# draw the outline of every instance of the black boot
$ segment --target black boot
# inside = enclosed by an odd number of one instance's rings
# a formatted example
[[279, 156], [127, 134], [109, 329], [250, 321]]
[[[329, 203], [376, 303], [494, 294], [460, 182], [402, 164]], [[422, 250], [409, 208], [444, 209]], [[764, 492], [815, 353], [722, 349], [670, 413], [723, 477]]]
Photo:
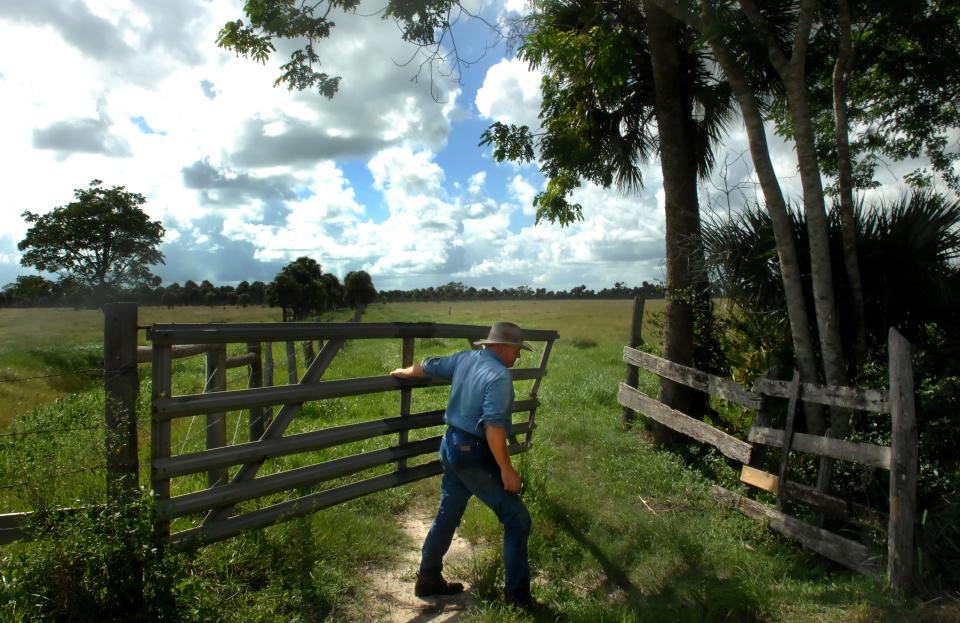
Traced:
[[529, 590], [516, 593], [505, 591], [504, 596], [504, 602], [508, 605], [512, 605], [527, 611], [532, 611], [536, 609], [538, 605], [533, 598]]
[[418, 572], [414, 592], [417, 597], [421, 597], [443, 595], [451, 595], [459, 593], [463, 591], [463, 584], [456, 582], [448, 582], [444, 580], [441, 574], [422, 574]]

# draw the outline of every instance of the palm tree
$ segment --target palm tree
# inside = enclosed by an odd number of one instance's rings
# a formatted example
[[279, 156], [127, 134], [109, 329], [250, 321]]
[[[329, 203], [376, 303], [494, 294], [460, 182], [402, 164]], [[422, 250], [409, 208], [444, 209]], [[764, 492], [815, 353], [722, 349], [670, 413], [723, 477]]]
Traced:
[[[667, 302], [663, 355], [674, 362], [711, 369], [718, 363], [708, 337], [695, 349], [695, 332], [704, 339], [712, 322], [707, 278], [701, 241], [697, 181], [713, 168], [715, 145], [735, 112], [728, 84], [715, 78], [705, 48], [697, 43], [693, 32], [659, 11], [631, 3], [580, 1], [543, 3], [526, 24], [527, 34], [519, 55], [533, 67], [543, 69], [541, 117], [543, 133], [535, 135], [527, 128], [495, 124], [484, 134], [484, 143], [494, 143], [497, 159], [533, 160], [535, 151], [548, 183], [545, 191], [536, 196], [537, 218], [568, 224], [582, 217], [581, 207], [566, 200], [584, 179], [605, 187], [615, 186], [629, 192], [642, 187], [641, 165], [659, 153], [664, 180], [667, 248]], [[701, 396], [665, 379], [660, 397], [668, 405], [692, 414], [704, 406]]]
[[[855, 233], [863, 287], [868, 351], [882, 352], [889, 327], [896, 327], [912, 341], [922, 341], [933, 325], [944, 332], [946, 341], [960, 344], [960, 268], [955, 261], [960, 255], [960, 200], [949, 201], [931, 192], [921, 191], [897, 199], [865, 206], [862, 202], [854, 212]], [[759, 206], [754, 206], [727, 220], [708, 220], [704, 226], [703, 235], [708, 264], [729, 298], [749, 324], [769, 326], [768, 317], [774, 316], [787, 320], [786, 303], [779, 285], [781, 278], [770, 216]], [[837, 283], [844, 284], [843, 263], [844, 243], [839, 211], [833, 208], [828, 225], [830, 247]], [[807, 230], [803, 214], [794, 209], [788, 213], [797, 249], [806, 249]], [[841, 306], [841, 327], [844, 335], [852, 338], [849, 310]], [[802, 273], [809, 274], [809, 254], [799, 256]], [[804, 284], [807, 305], [812, 307], [812, 289], [808, 278]]]

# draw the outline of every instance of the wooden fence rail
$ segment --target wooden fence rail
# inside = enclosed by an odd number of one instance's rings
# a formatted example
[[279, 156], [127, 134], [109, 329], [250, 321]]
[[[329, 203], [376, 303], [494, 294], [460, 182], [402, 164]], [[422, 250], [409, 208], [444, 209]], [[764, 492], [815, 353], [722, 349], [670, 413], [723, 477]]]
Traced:
[[[400, 339], [400, 366], [413, 364], [416, 339], [430, 338], [477, 340], [487, 336], [490, 327], [431, 323], [339, 323], [157, 324], [146, 330], [150, 346], [137, 348], [137, 308], [135, 304], [112, 304], [105, 309], [105, 376], [107, 389], [108, 467], [108, 491], [117, 498], [135, 493], [139, 477], [136, 422], [137, 364], [151, 364], [152, 385], [151, 450], [151, 485], [156, 501], [157, 536], [177, 548], [207, 543], [305, 514], [365, 495], [441, 473], [437, 460], [408, 467], [408, 460], [437, 452], [440, 436], [410, 441], [408, 432], [442, 425], [443, 410], [411, 412], [413, 391], [449, 383], [430, 378], [402, 380], [387, 376], [326, 380], [322, 378], [348, 340]], [[398, 416], [284, 435], [305, 402], [395, 391], [401, 395]], [[557, 332], [550, 330], [524, 330], [525, 340], [544, 343], [538, 366], [510, 370], [514, 381], [532, 381], [527, 396], [514, 401], [512, 412], [528, 416], [514, 423], [509, 445], [511, 454], [529, 450], [539, 401], [537, 395]], [[261, 466], [270, 459], [306, 453], [396, 434], [394, 445], [258, 477]], [[393, 471], [252, 510], [236, 511], [237, 505], [286, 492], [309, 490], [332, 480], [393, 464]], [[202, 355], [206, 357], [202, 393], [175, 396], [173, 360]], [[172, 445], [172, 425], [177, 419], [201, 415], [205, 450], [176, 454]], [[0, 543], [33, 538], [23, 528], [30, 521], [31, 513], [0, 514]], [[227, 415], [239, 411], [250, 414], [247, 431], [239, 443], [228, 442]], [[205, 473], [206, 488], [172, 494], [174, 479]], [[290, 384], [276, 385], [274, 343], [283, 349]], [[228, 387], [226, 371], [241, 366], [249, 369], [245, 388]], [[170, 520], [205, 514], [200, 524], [170, 534]], [[228, 356], [227, 346], [237, 344], [245, 351]], [[303, 373], [299, 372], [298, 351], [302, 351]]]
[[[433, 461], [410, 467], [408, 460], [436, 453], [441, 437], [409, 440], [409, 431], [442, 424], [442, 411], [410, 413], [413, 390], [449, 384], [434, 378], [400, 380], [388, 375], [330, 380], [322, 378], [347, 340], [400, 339], [400, 365], [413, 363], [416, 339], [430, 338], [475, 340], [486, 337], [490, 327], [425, 323], [266, 323], [233, 325], [155, 325], [148, 330], [153, 362], [152, 437], [151, 479], [156, 500], [158, 537], [178, 548], [206, 543], [298, 516], [341, 501], [439, 473], [439, 463]], [[261, 379], [245, 388], [226, 388], [221, 382], [211, 382], [204, 393], [176, 395], [171, 391], [174, 353], [201, 348], [217, 361], [208, 366], [208, 379], [227, 369], [230, 360], [255, 362], [247, 355], [225, 358], [226, 344], [245, 343], [250, 354], [257, 352], [253, 345], [261, 345], [260, 352], [272, 352], [271, 343], [284, 344], [290, 383], [277, 386], [272, 379]], [[400, 392], [399, 416], [288, 435], [284, 434], [305, 402], [394, 391]], [[528, 397], [515, 401], [512, 413], [528, 414], [525, 421], [514, 422], [509, 449], [513, 454], [529, 449], [538, 403], [537, 394], [557, 332], [548, 330], [524, 330], [525, 340], [545, 342], [538, 366], [510, 370], [514, 381], [532, 381]], [[396, 433], [394, 445], [266, 475], [257, 475], [265, 462], [273, 458], [318, 451], [351, 442], [368, 440]], [[224, 414], [247, 409], [254, 414], [276, 405], [280, 407], [259, 436], [229, 446], [219, 431], [219, 418]], [[218, 434], [209, 436], [206, 450], [177, 456], [171, 449], [172, 424], [179, 418], [207, 416], [207, 430], [216, 429]], [[281, 502], [273, 501], [275, 495], [315, 488], [327, 482], [391, 465], [394, 471]], [[172, 495], [171, 479], [208, 472], [208, 487]], [[171, 520], [195, 516], [193, 526], [172, 532]], [[297, 341], [303, 344], [305, 372], [297, 371]], [[243, 503], [260, 502], [269, 497], [268, 506], [251, 510]], [[323, 345], [314, 355], [313, 340]], [[262, 370], [273, 362], [266, 356]]]
[[[661, 424], [719, 449], [725, 456], [743, 463], [741, 478], [742, 482], [777, 495], [779, 509], [774, 509], [721, 487], [712, 488], [718, 500], [753, 518], [766, 520], [770, 527], [797, 540], [822, 555], [863, 573], [879, 573], [884, 555], [869, 550], [867, 546], [803, 522], [783, 512], [784, 504], [788, 499], [806, 504], [827, 515], [876, 527], [888, 524], [887, 573], [889, 587], [898, 592], [910, 591], [914, 583], [914, 534], [917, 463], [917, 437], [909, 343], [893, 328], [889, 334], [890, 390], [840, 387], [800, 383], [796, 374], [792, 382], [762, 378], [749, 390], [732, 381], [683, 366], [627, 346], [624, 350], [624, 362], [716, 397], [756, 411], [756, 418], [745, 442], [663, 404], [627, 384], [620, 384], [618, 395], [620, 404]], [[816, 488], [786, 480], [790, 452], [801, 452], [891, 470], [889, 514], [843, 499]], [[838, 408], [890, 413], [893, 443], [889, 447], [794, 432], [794, 416], [801, 400]], [[789, 399], [785, 428], [781, 430], [769, 427], [769, 398]], [[759, 444], [780, 449], [779, 475], [761, 470], [763, 451]]]

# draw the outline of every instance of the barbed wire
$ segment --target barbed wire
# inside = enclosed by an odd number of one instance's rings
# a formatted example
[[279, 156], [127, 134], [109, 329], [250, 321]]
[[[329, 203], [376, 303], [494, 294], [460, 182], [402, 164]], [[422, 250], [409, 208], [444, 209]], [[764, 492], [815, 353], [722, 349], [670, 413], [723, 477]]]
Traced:
[[[54, 474], [45, 473], [43, 477], [53, 477], [58, 478], [64, 476], [73, 475], [84, 472], [105, 471], [106, 469], [106, 465], [94, 465], [56, 473]], [[34, 484], [33, 481], [27, 480], [16, 483], [0, 484], [0, 490], [14, 489]]]
[[12, 432], [0, 433], [0, 438], [11, 437], [20, 437], [38, 434], [50, 434], [85, 431], [96, 430], [103, 429], [103, 424], [93, 426], [70, 428], [60, 428], [36, 429], [18, 432]]
[[101, 368], [96, 368], [94, 369], [80, 369], [62, 373], [43, 375], [39, 375], [27, 377], [0, 377], [0, 383], [12, 383], [44, 379], [60, 377], [83, 374], [89, 374], [96, 373], [101, 374], [105, 371]]

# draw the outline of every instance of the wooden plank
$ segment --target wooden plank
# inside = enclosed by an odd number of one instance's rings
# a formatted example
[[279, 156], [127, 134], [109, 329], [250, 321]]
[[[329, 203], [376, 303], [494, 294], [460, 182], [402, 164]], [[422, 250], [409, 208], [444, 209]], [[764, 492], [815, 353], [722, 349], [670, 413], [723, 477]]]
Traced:
[[[247, 344], [248, 354], [252, 356], [252, 360], [250, 364], [248, 387], [251, 388], [263, 387], [262, 351], [261, 344], [257, 342], [251, 342]], [[258, 440], [265, 430], [265, 411], [264, 407], [253, 407], [249, 409], [248, 418], [248, 431], [250, 441]]]
[[28, 531], [24, 529], [32, 514], [31, 512], [22, 512], [20, 513], [14, 513], [0, 514], [0, 545], [4, 545], [18, 541], [29, 541], [34, 539], [33, 535]]
[[286, 362], [288, 374], [288, 384], [297, 384], [299, 379], [296, 356], [295, 345], [293, 341], [285, 341]]
[[[631, 349], [637, 349], [642, 343], [642, 326], [645, 302], [645, 298], [637, 295], [634, 300], [631, 318], [631, 326], [628, 345]], [[625, 384], [631, 387], [637, 388], [639, 381], [639, 367], [633, 364], [628, 363], [626, 373]], [[624, 407], [621, 414], [621, 422], [627, 426], [635, 419], [636, 415], [631, 409]]]
[[[314, 383], [320, 379], [344, 344], [344, 340], [331, 340], [308, 367], [297, 387], [303, 387]], [[261, 438], [265, 440], [280, 438], [301, 407], [303, 402], [285, 404], [264, 432]], [[233, 479], [233, 483], [241, 482], [253, 479], [262, 465], [262, 461], [243, 464]], [[232, 505], [212, 511], [203, 521], [207, 522], [224, 519], [230, 513]], [[277, 389], [289, 391], [295, 388], [287, 387], [280, 388], [267, 388], [268, 391]], [[255, 389], [250, 392], [263, 391]]]
[[529, 449], [532, 445], [532, 435], [536, 425], [535, 423], [538, 401], [536, 400], [541, 382], [546, 373], [547, 365], [554, 341], [555, 340], [548, 340], [541, 355], [538, 367], [540, 374], [534, 381], [530, 391], [530, 397], [535, 403], [533, 407], [529, 410], [529, 414], [527, 422], [528, 426], [526, 436], [524, 442], [525, 447]]
[[[785, 485], [785, 496], [789, 499], [809, 505], [837, 519], [852, 521], [864, 525], [884, 529], [887, 519], [886, 514], [867, 506], [839, 498], [822, 492], [813, 487], [789, 481]], [[742, 467], [740, 481], [769, 492], [777, 493], [779, 486], [779, 480], [776, 475], [746, 465]]]
[[[412, 414], [408, 416], [362, 422], [276, 438], [234, 445], [157, 460], [153, 462], [152, 467], [156, 473], [165, 477], [175, 477], [204, 471], [209, 469], [247, 463], [262, 462], [266, 459], [298, 453], [324, 449], [345, 443], [369, 439], [393, 433], [442, 425], [444, 409]], [[513, 402], [513, 412], [521, 412], [536, 407], [536, 399]], [[526, 422], [515, 424], [514, 431], [520, 433], [527, 432]]]
[[[182, 550], [231, 537], [248, 531], [265, 527], [280, 522], [308, 515], [319, 510], [373, 493], [420, 480], [443, 473], [439, 461], [433, 461], [401, 471], [397, 471], [304, 496], [223, 520], [214, 524], [206, 525], [176, 533], [166, 540], [176, 549]], [[523, 453], [526, 449], [521, 445], [512, 445], [508, 448], [511, 454]]]
[[228, 369], [239, 367], [252, 365], [255, 361], [259, 361], [259, 356], [252, 352], [248, 352], [244, 354], [226, 358], [225, 363], [225, 368]]
[[[312, 323], [290, 322], [286, 323], [235, 323], [216, 325], [195, 323], [155, 324], [148, 331], [148, 340], [157, 343], [180, 344], [245, 343], [249, 341], [272, 342], [312, 339], [380, 339], [409, 337], [420, 338], [442, 338], [479, 340], [487, 337], [490, 327], [486, 326], [428, 323]], [[544, 341], [557, 339], [559, 335], [555, 330], [522, 329], [526, 341]]]
[[250, 480], [235, 482], [174, 497], [158, 503], [155, 510], [159, 518], [168, 519], [194, 514], [276, 493], [317, 485], [323, 482], [396, 461], [397, 459], [435, 453], [439, 448], [442, 437], [437, 436], [400, 446], [394, 446], [284, 471]]
[[[403, 338], [401, 346], [401, 367], [404, 368], [411, 366], [414, 361], [415, 338]], [[400, 418], [405, 418], [410, 416], [411, 405], [412, 401], [412, 389], [406, 388], [400, 391], [400, 399], [399, 412]], [[398, 434], [398, 444], [402, 445], [408, 442], [408, 431], [405, 429]], [[397, 462], [397, 469], [402, 470], [407, 467], [405, 458]]]
[[136, 303], [107, 303], [103, 308], [104, 346], [104, 412], [107, 496], [114, 502], [124, 504], [139, 496], [139, 471], [136, 405], [139, 391], [139, 378], [137, 370], [137, 322], [138, 308]]
[[[795, 433], [792, 444], [792, 448], [797, 451], [823, 456], [827, 456], [837, 459], [855, 462], [870, 466], [886, 469], [890, 469], [891, 453], [889, 447], [860, 443], [801, 433]], [[759, 443], [774, 447], [783, 447], [783, 430], [753, 426], [748, 435], [748, 441], [752, 443]]]
[[360, 497], [443, 473], [439, 461], [433, 461], [399, 472], [394, 472], [311, 494], [254, 511], [225, 519], [216, 523], [178, 532], [167, 539], [168, 543], [176, 550], [183, 550], [225, 539], [252, 530], [263, 528], [280, 522], [305, 516], [317, 511]]
[[[203, 354], [210, 350], [211, 346], [207, 344], [201, 344], [197, 345], [189, 344], [187, 345], [177, 345], [172, 348], [172, 359], [178, 359]], [[138, 363], [150, 363], [152, 359], [152, 346], [141, 346], [137, 348], [137, 359]]]
[[[159, 418], [156, 409], [157, 402], [169, 397], [172, 392], [172, 364], [171, 349], [169, 345], [154, 344], [151, 370], [152, 383], [151, 450], [151, 460], [167, 458], [171, 455], [171, 421]], [[151, 483], [154, 499], [158, 501], [168, 499], [170, 495], [170, 480], [152, 470], [151, 475]], [[155, 522], [155, 532], [158, 537], [162, 538], [169, 534], [169, 522], [161, 520]]]
[[[756, 412], [752, 425], [754, 427], [770, 427], [771, 421], [772, 399], [768, 396], [760, 393], [760, 404]], [[753, 447], [751, 455], [750, 466], [757, 468], [762, 468], [765, 464], [768, 447], [762, 444], [758, 444]], [[773, 366], [766, 371], [765, 376], [772, 378], [777, 374], [777, 370]]]
[[[267, 343], [262, 345], [264, 357], [264, 375], [262, 387], [274, 387], [274, 370], [273, 343]], [[273, 410], [272, 406], [263, 406], [264, 420], [264, 427], [268, 427], [273, 418]]]
[[782, 512], [713, 484], [711, 490], [715, 498], [722, 504], [732, 508], [751, 518], [768, 522], [769, 527], [784, 535], [794, 539], [815, 552], [825, 557], [866, 575], [878, 575], [882, 567], [882, 555], [871, 550], [862, 544], [846, 539], [826, 530], [810, 525]]
[[[28, 512], [20, 512], [0, 514], [0, 545], [4, 545], [15, 542], [34, 541], [36, 536], [29, 530], [29, 525], [37, 513], [35, 510]], [[83, 508], [64, 507], [40, 512], [51, 512], [61, 516], [67, 516], [80, 512]]]
[[644, 395], [636, 389], [621, 383], [618, 398], [620, 404], [652, 419], [663, 425], [700, 441], [717, 447], [724, 455], [744, 463], [750, 463], [751, 445], [698, 420], [688, 416]]
[[[224, 392], [226, 388], [226, 345], [222, 345], [207, 353], [206, 364], [206, 393]], [[206, 413], [206, 449], [226, 446], [226, 411], [217, 411]], [[217, 469], [208, 471], [208, 486], [213, 487], [226, 482], [228, 475], [226, 469]]]
[[[449, 381], [427, 377], [408, 379], [397, 379], [391, 376], [379, 376], [319, 382], [313, 382], [262, 388], [233, 390], [214, 394], [198, 394], [172, 397], [155, 401], [154, 406], [157, 417], [164, 419], [221, 411], [229, 411], [259, 406], [297, 404], [315, 400], [398, 390], [408, 387], [413, 388], [449, 385]], [[535, 379], [541, 375], [538, 369], [510, 370], [513, 380]], [[324, 349], [333, 344], [343, 342], [335, 340], [328, 343]]]
[[731, 380], [708, 374], [629, 347], [625, 347], [623, 358], [624, 362], [640, 367], [673, 381], [751, 409], [757, 409], [760, 405], [760, 399], [758, 395], [748, 390]]
[[784, 431], [783, 441], [781, 447], [781, 458], [779, 468], [778, 478], [779, 486], [777, 491], [778, 503], [778, 508], [784, 511], [784, 493], [782, 490], [786, 482], [786, 475], [788, 464], [790, 451], [794, 433], [794, 427], [795, 417], [798, 405], [800, 392], [800, 379], [798, 371], [794, 371], [791, 387]]
[[892, 426], [889, 501], [890, 513], [888, 535], [888, 580], [890, 588], [899, 593], [910, 593], [915, 587], [915, 551], [914, 534], [918, 464], [918, 440], [910, 343], [895, 329], [891, 327], [888, 337], [890, 396]]
[[[864, 389], [836, 386], [825, 386], [808, 383], [801, 383], [801, 391], [803, 401], [858, 410], [885, 413], [889, 413], [888, 395], [887, 391], [876, 389]], [[753, 392], [780, 398], [789, 398], [790, 383], [763, 377], [756, 381], [752, 389]]]

